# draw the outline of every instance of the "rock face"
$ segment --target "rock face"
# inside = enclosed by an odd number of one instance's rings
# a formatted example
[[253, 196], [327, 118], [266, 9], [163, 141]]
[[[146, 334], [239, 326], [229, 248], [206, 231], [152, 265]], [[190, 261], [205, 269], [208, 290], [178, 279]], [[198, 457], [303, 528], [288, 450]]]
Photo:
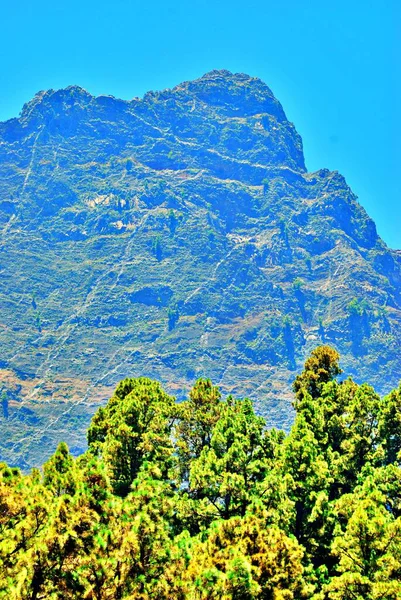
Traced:
[[250, 396], [272, 425], [288, 427], [292, 418], [290, 383], [311, 348], [322, 342], [334, 345], [342, 354], [345, 374], [373, 382], [384, 393], [401, 380], [401, 255], [388, 249], [376, 234], [376, 228], [340, 174], [325, 169], [309, 174], [305, 167], [301, 139], [269, 88], [257, 78], [215, 70], [198, 80], [127, 102], [106, 96], [94, 97], [78, 87], [39, 93], [24, 107], [19, 118], [0, 124], [0, 176], [1, 360], [0, 458], [25, 468], [42, 463], [62, 438], [78, 453], [86, 447], [84, 431], [97, 404], [104, 401], [117, 381], [126, 376], [146, 375], [158, 379], [180, 399], [199, 376], [208, 376], [227, 393]]

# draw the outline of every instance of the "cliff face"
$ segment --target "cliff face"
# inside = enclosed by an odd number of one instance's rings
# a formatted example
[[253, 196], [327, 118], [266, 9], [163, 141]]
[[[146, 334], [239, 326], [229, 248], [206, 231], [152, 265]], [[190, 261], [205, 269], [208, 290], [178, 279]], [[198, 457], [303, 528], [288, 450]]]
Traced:
[[1, 365], [3, 411], [0, 415], [0, 458], [25, 467], [40, 464], [62, 438], [77, 452], [85, 448], [84, 430], [97, 404], [104, 401], [117, 381], [126, 376], [146, 375], [161, 380], [167, 389], [181, 399], [197, 377], [208, 376], [226, 392], [250, 396], [271, 425], [288, 426], [292, 420], [290, 381], [309, 349], [322, 342], [332, 344], [341, 352], [346, 375], [391, 389], [401, 378], [401, 256], [381, 242], [374, 225], [340, 174], [324, 169], [313, 174], [306, 171], [300, 137], [269, 88], [257, 78], [215, 70], [199, 79], [128, 102], [105, 96], [95, 98], [79, 87], [38, 93], [23, 109], [20, 117], [0, 124], [0, 173]]

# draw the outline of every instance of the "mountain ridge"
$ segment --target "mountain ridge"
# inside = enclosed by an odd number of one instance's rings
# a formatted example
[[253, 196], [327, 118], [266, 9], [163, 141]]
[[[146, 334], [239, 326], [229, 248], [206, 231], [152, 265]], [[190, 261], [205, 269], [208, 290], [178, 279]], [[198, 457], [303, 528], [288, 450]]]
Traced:
[[[284, 115], [284, 111], [281, 105], [275, 97], [272, 91], [260, 78], [251, 76], [245, 73], [235, 73], [225, 69], [214, 69], [193, 80], [186, 80], [170, 88], [166, 88], [156, 91], [150, 91], [146, 92], [141, 96], [135, 96], [130, 99], [123, 99], [111, 94], [93, 94], [84, 87], [76, 84], [71, 84], [65, 87], [55, 89], [51, 88], [36, 92], [30, 101], [26, 102], [21, 110], [20, 117], [24, 115], [29, 107], [47, 97], [62, 95], [65, 93], [77, 92], [77, 95], [95, 100], [105, 98], [109, 98], [119, 103], [129, 104], [144, 100], [148, 97], [157, 96], [164, 96], [176, 92], [191, 89], [192, 92], [200, 84], [211, 81], [215, 83], [216, 79], [221, 83], [225, 84], [229, 81], [252, 83], [264, 89], [272, 99], [278, 103]], [[13, 117], [1, 123], [5, 123], [19, 117]]]

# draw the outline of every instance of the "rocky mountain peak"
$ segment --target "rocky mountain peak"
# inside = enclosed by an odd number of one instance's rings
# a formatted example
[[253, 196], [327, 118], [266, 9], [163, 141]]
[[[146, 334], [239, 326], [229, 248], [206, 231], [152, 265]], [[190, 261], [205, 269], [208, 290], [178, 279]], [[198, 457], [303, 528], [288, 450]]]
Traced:
[[91, 94], [81, 87], [76, 85], [72, 85], [67, 87], [56, 90], [51, 89], [38, 92], [31, 101], [25, 104], [21, 112], [21, 119], [28, 119], [37, 116], [40, 114], [46, 115], [49, 111], [67, 111], [76, 105], [81, 106], [88, 103], [92, 100]]
[[[196, 80], [183, 83], [170, 90], [148, 93], [141, 99], [125, 101], [109, 96], [94, 97], [78, 86], [40, 92], [24, 106], [20, 118], [0, 124], [0, 137], [8, 141], [30, 139], [32, 143], [39, 132], [42, 139], [50, 135], [54, 141], [60, 135], [60, 143], [67, 138], [74, 138], [79, 146], [79, 134], [99, 140], [106, 155], [125, 153], [133, 143], [132, 153], [141, 153], [141, 158], [147, 165], [157, 169], [170, 168], [174, 170], [186, 168], [210, 169], [219, 177], [230, 179], [240, 178], [254, 184], [260, 184], [270, 168], [287, 168], [299, 172], [306, 172], [301, 138], [292, 123], [288, 121], [280, 104], [266, 84], [259, 79], [243, 74], [234, 74], [224, 70], [210, 72]], [[72, 150], [82, 153], [82, 148]]]
[[226, 70], [214, 70], [193, 81], [185, 82], [173, 88], [172, 92], [182, 97], [187, 95], [221, 111], [224, 115], [235, 117], [247, 117], [260, 114], [268, 114], [280, 121], [285, 121], [286, 117], [282, 107], [268, 86], [259, 79], [240, 73], [232, 73]]

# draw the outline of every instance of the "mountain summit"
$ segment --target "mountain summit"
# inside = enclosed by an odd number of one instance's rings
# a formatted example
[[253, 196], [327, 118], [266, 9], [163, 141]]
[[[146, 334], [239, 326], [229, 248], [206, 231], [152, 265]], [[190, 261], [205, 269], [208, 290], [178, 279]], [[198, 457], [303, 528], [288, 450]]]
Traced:
[[207, 375], [226, 392], [263, 399], [256, 408], [274, 425], [288, 427], [292, 418], [290, 380], [311, 348], [322, 342], [332, 344], [341, 352], [347, 375], [374, 383], [379, 388], [384, 378], [390, 390], [401, 378], [401, 255], [387, 248], [376, 232], [376, 228], [340, 174], [323, 169], [315, 173], [306, 172], [301, 139], [271, 91], [260, 79], [214, 70], [199, 79], [128, 101], [106, 96], [94, 97], [78, 86], [40, 92], [23, 109], [20, 117], [0, 124], [0, 226], [2, 393], [0, 458], [25, 468], [42, 463], [62, 438], [78, 453], [85, 447], [84, 431], [97, 405], [107, 397], [115, 383], [126, 376], [146, 375], [162, 381], [170, 392], [182, 399], [195, 379]]

